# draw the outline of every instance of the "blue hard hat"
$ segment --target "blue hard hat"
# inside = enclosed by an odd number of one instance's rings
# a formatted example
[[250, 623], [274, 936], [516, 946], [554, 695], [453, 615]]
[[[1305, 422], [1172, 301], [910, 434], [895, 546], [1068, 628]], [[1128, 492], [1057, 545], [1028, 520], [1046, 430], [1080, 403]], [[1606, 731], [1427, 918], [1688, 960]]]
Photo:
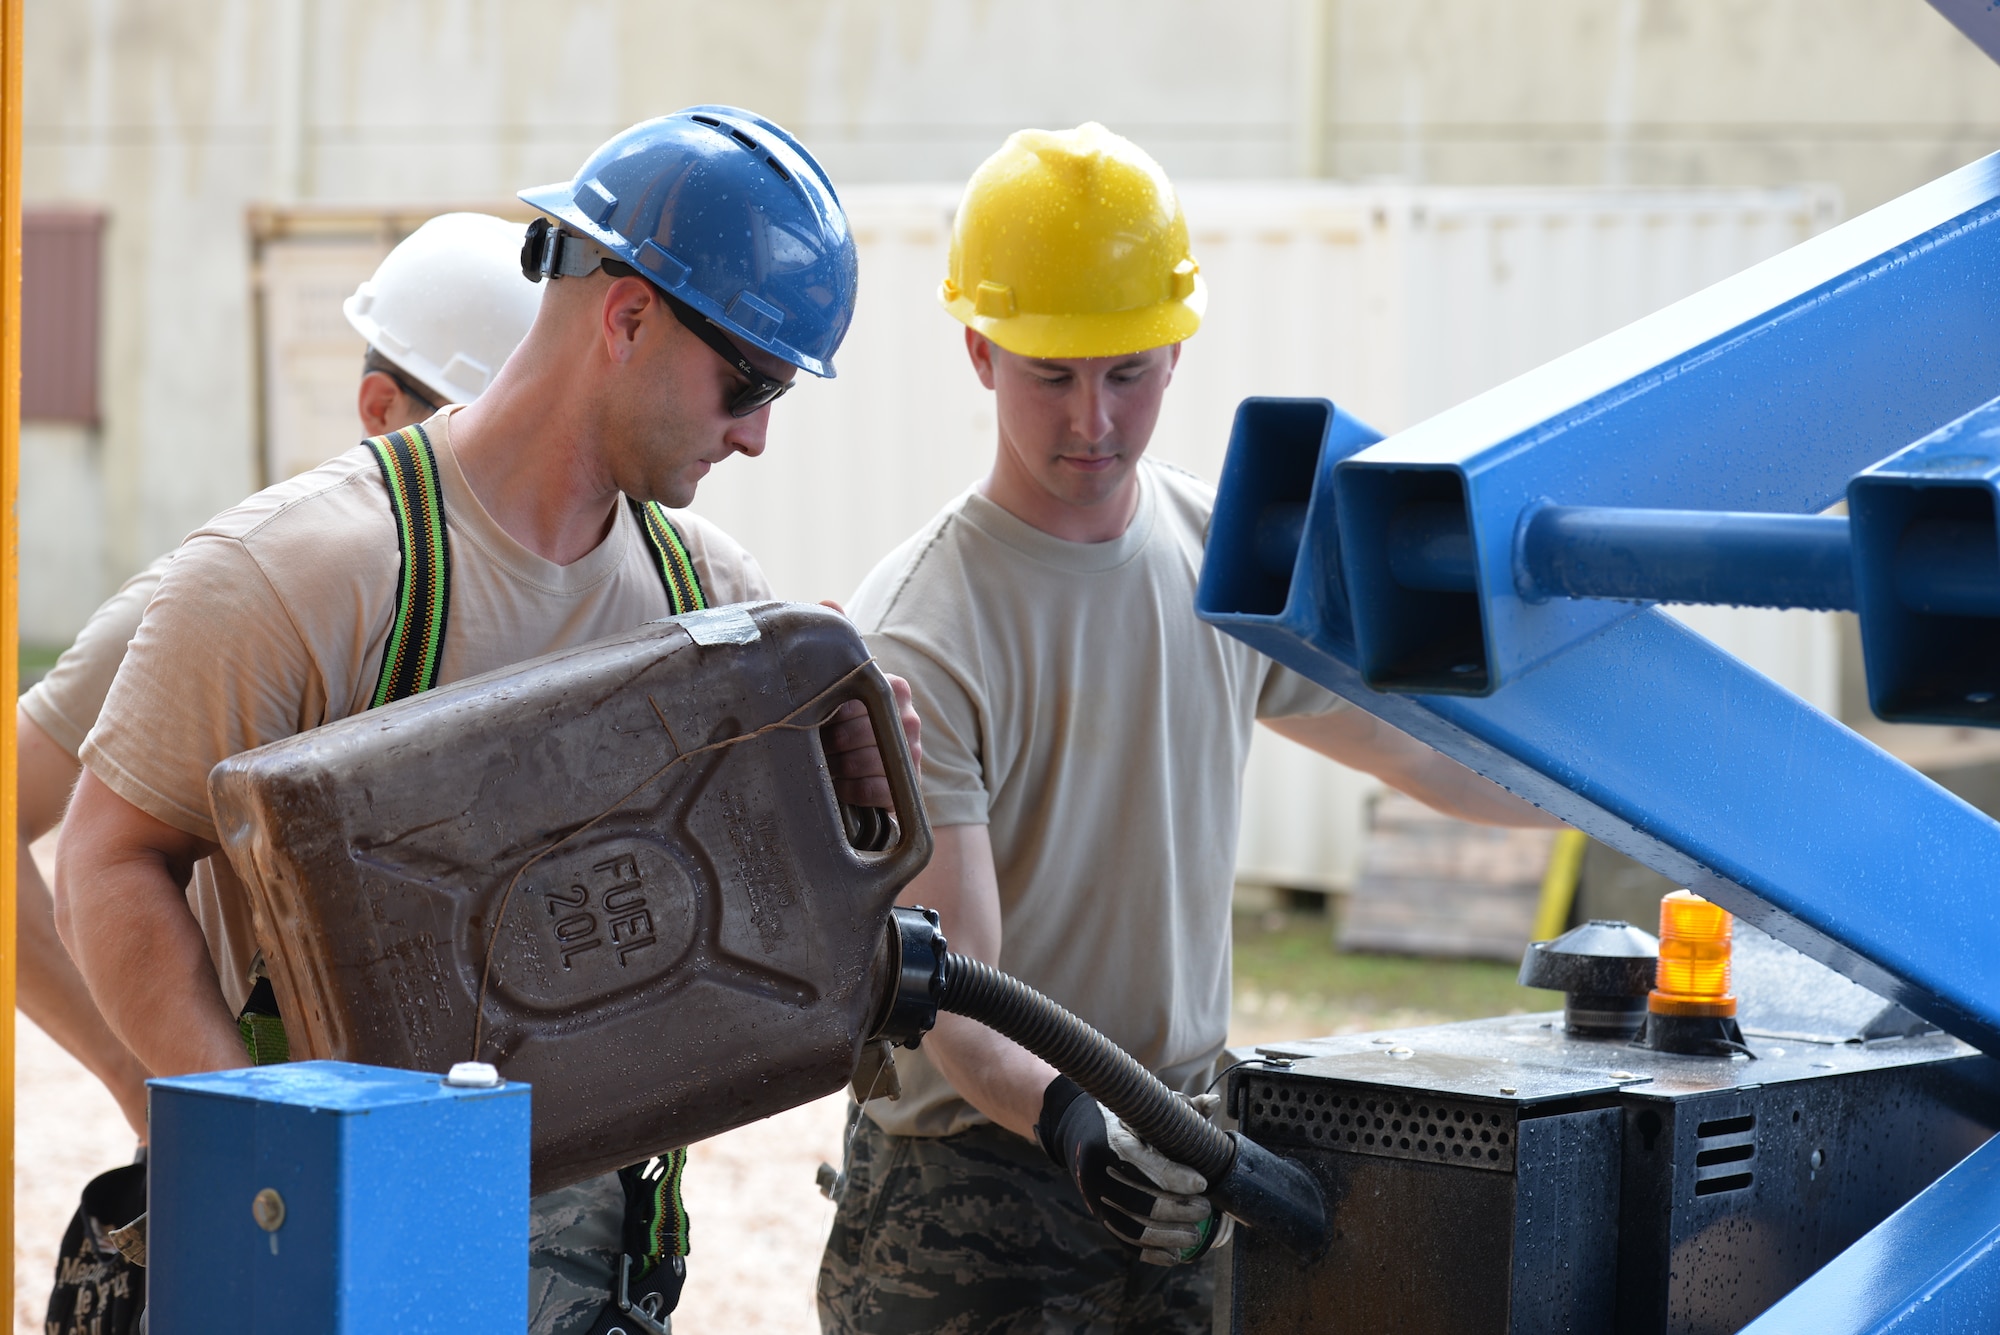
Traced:
[[857, 254], [844, 211], [826, 173], [801, 143], [774, 123], [739, 108], [704, 104], [641, 123], [615, 136], [592, 154], [571, 182], [523, 190], [518, 197], [616, 255], [665, 290], [745, 342], [820, 377], [834, 377], [832, 359], [852, 320], [858, 280]]

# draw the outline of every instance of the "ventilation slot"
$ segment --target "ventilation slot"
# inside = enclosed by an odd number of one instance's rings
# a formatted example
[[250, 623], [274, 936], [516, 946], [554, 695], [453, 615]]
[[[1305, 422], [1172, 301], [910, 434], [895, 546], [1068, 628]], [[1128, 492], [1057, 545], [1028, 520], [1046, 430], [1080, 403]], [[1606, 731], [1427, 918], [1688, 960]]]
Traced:
[[789, 183], [792, 179], [791, 174], [773, 157], [767, 155], [766, 160], [768, 166], [783, 180]]
[[691, 117], [695, 122], [716, 128], [721, 128], [721, 122], [713, 117], [698, 114]]
[[756, 152], [761, 147], [755, 139], [738, 129], [731, 127], [728, 131], [732, 137], [749, 149]]
[[1511, 1106], [1394, 1093], [1375, 1087], [1323, 1081], [1307, 1082], [1252, 1078], [1246, 1086], [1244, 1132], [1260, 1142], [1425, 1161], [1463, 1167], [1512, 1172], [1514, 1166], [1516, 1122]]
[[1746, 1190], [1754, 1183], [1752, 1167], [1755, 1156], [1755, 1114], [1744, 1115], [1702, 1121], [1696, 1126], [1695, 1195], [1701, 1197]]

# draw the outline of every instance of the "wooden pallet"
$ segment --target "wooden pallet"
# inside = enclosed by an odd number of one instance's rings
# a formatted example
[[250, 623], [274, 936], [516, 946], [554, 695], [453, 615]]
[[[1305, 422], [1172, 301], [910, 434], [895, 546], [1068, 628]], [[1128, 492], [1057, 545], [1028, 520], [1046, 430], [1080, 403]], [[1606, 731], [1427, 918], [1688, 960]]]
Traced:
[[1343, 912], [1339, 938], [1342, 949], [1518, 961], [1533, 932], [1542, 881], [1555, 839], [1555, 831], [1500, 829], [1453, 820], [1400, 793], [1388, 792], [1375, 803], [1357, 885]]

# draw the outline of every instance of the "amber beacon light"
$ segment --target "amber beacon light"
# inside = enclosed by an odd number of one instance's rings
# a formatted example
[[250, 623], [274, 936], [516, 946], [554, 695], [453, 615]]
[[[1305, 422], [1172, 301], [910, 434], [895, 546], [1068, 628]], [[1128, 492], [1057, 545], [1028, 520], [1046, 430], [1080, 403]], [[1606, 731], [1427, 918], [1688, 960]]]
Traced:
[[1658, 960], [1654, 988], [1648, 996], [1648, 1017], [1640, 1042], [1659, 1050], [1701, 1055], [1753, 1055], [1743, 1042], [1736, 1020], [1737, 1001], [1731, 990], [1732, 916], [1724, 909], [1684, 889], [1665, 896], [1661, 902]]
[[1727, 911], [1683, 889], [1663, 897], [1661, 904], [1658, 960], [1655, 986], [1648, 999], [1649, 1013], [1660, 1015], [1732, 1018], [1736, 1013], [1736, 999], [1731, 992], [1732, 917]]

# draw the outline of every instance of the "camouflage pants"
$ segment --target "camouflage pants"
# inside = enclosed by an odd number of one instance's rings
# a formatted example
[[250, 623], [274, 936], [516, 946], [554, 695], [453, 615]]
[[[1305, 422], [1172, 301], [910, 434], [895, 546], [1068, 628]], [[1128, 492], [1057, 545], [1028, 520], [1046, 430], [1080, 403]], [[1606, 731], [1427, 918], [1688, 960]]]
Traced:
[[614, 1172], [532, 1198], [530, 1220], [529, 1335], [583, 1335], [610, 1302], [622, 1240], [625, 1198], [618, 1176]]
[[847, 1155], [845, 1179], [818, 1280], [818, 1310], [825, 1335], [1108, 1335], [1143, 1332], [1204, 1335], [1212, 1329], [1213, 1261], [1170, 1269], [1144, 1264], [1087, 1213], [1073, 1186], [1035, 1145], [992, 1125], [940, 1139], [891, 1136], [861, 1116]]

